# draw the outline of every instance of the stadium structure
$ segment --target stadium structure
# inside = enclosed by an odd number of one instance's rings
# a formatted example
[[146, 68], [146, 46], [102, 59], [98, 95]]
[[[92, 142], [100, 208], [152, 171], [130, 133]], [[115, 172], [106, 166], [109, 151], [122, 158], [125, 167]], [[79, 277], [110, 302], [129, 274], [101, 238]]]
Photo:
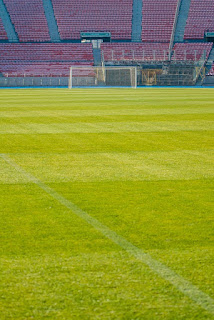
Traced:
[[132, 85], [130, 74], [131, 67], [136, 67], [136, 85], [179, 86], [192, 86], [199, 85], [210, 86], [214, 85], [214, 50], [213, 46], [214, 36], [214, 0], [110, 0], [106, 1], [66, 0], [0, 0], [0, 87], [47, 86], [69, 86], [70, 67], [80, 66], [84, 68], [73, 73], [72, 85], [87, 86], [99, 85], [120, 86]]

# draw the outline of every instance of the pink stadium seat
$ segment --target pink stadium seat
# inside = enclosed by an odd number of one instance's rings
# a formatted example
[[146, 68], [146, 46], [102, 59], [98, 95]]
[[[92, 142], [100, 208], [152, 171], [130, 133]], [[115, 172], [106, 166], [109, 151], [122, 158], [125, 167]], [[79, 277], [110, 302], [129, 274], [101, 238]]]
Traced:
[[185, 30], [184, 39], [203, 39], [204, 37], [204, 32], [208, 30], [213, 31], [214, 31], [214, 1], [212, 0], [191, 0], [191, 2], [189, 14], [187, 21]]
[[3, 0], [6, 6], [11, 18], [12, 22], [14, 25], [20, 41], [23, 42], [35, 41], [37, 42], [50, 41], [50, 37], [47, 22], [44, 11], [42, 0], [32, 0], [29, 2], [25, 0]]
[[173, 28], [178, 0], [143, 0], [142, 17], [142, 41], [149, 42], [170, 42], [172, 32]]
[[6, 76], [68, 76], [70, 66], [75, 65], [93, 65], [93, 52], [91, 44], [70, 44], [72, 43], [59, 44], [47, 43], [49, 44], [33, 43], [27, 43], [23, 44], [0, 44], [0, 71]]
[[61, 38], [64, 39], [80, 39], [80, 32], [100, 31], [111, 32], [113, 39], [131, 39], [132, 19], [132, 0], [111, 0], [105, 1], [93, 0], [89, 1], [85, 0], [52, 0], [54, 11], [58, 26]]
[[193, 61], [198, 60], [204, 56], [207, 59], [209, 55], [212, 48], [212, 43], [205, 43], [197, 42], [193, 43], [176, 43], [173, 49], [174, 53], [172, 59], [173, 60], [180, 60], [184, 61], [187, 60], [191, 60]]
[[3, 22], [2, 21], [0, 17], [0, 40], [7, 40], [8, 39], [7, 34], [4, 28]]
[[[86, 43], [50, 43], [50, 37], [42, 0], [33, 0], [29, 3], [25, 0], [4, 0], [21, 43], [0, 43], [0, 72], [7, 76], [68, 76], [70, 65], [84, 65], [92, 66], [94, 62], [92, 44]], [[74, 39], [80, 39], [80, 31], [110, 31], [113, 39], [123, 40], [131, 40], [132, 22], [132, 0], [110, 0], [106, 1], [90, 0], [81, 0], [77, 1], [71, 0], [52, 0], [54, 10], [61, 38], [65, 40]], [[164, 61], [169, 60], [169, 45], [173, 28], [178, 0], [143, 0], [142, 35], [142, 43], [124, 42], [101, 43], [101, 50], [104, 61], [110, 64], [123, 62]], [[185, 33], [187, 39], [193, 37], [193, 30], [196, 38], [203, 38], [205, 27], [212, 29], [214, 18], [214, 0], [192, 0]], [[192, 61], [199, 60], [203, 56], [207, 59], [212, 48], [212, 43], [196, 42], [175, 43], [173, 50], [172, 60], [183, 61], [187, 60]], [[7, 36], [2, 22], [0, 19], [0, 40], [6, 40]], [[213, 75], [213, 66], [208, 75]]]
[[0, 17], [0, 40], [7, 40], [8, 39], [7, 34], [4, 28], [3, 23]]
[[168, 60], [169, 48], [169, 44], [165, 43], [130, 43], [103, 43], [101, 46], [103, 57], [106, 62], [115, 61], [153, 61], [151, 60], [161, 61]]

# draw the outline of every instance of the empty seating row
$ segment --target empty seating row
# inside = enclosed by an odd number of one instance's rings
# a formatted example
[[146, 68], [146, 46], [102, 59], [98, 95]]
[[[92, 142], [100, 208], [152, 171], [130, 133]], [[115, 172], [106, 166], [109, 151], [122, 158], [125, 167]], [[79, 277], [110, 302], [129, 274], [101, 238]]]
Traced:
[[[62, 40], [76, 39], [80, 39], [80, 33], [86, 31], [92, 32], [107, 31], [112, 33], [112, 39], [130, 40], [132, 31], [132, 20], [133, 0], [110, 0], [106, 1], [92, 0], [52, 0], [54, 12], [61, 38]], [[30, 2], [25, 0], [3, 0], [10, 15], [13, 24], [21, 42], [46, 42], [50, 41], [50, 36], [42, 0], [31, 0]], [[176, 14], [176, 10], [179, 0], [142, 0], [142, 42], [170, 42], [171, 37]], [[214, 31], [214, 0], [191, 0], [190, 8], [185, 30], [184, 39], [203, 39], [205, 30]], [[0, 40], [6, 40], [7, 36], [1, 20], [0, 21]]]
[[212, 0], [191, 0], [190, 8], [188, 17], [185, 30], [184, 39], [203, 39], [204, 37], [204, 32], [208, 30], [213, 31], [214, 31], [214, 1]]
[[0, 46], [0, 72], [7, 76], [15, 76], [13, 75], [22, 76], [68, 76], [70, 65], [93, 65], [93, 52], [91, 44], [70, 44], [72, 43], [56, 44], [50, 43], [46, 44], [36, 43], [14, 44], [2, 43]]
[[45, 44], [41, 43], [24, 43], [14, 44], [2, 43], [0, 46], [0, 63], [6, 61], [93, 61], [93, 54], [92, 45], [89, 43], [85, 44], [63, 43], [49, 43]]
[[173, 49], [173, 53], [172, 60], [184, 61], [189, 60], [193, 61], [200, 60], [201, 58], [205, 60], [207, 59], [209, 55], [213, 45], [212, 43], [204, 43], [196, 42], [192, 43], [176, 43]]
[[[3, 75], [7, 77], [69, 77], [71, 63], [67, 62], [34, 62], [28, 63], [30, 62], [26, 62], [20, 63], [22, 62], [18, 63], [13, 63], [9, 65], [3, 65], [5, 64], [0, 65], [0, 70]], [[75, 62], [71, 64], [76, 66], [80, 65], [91, 66], [94, 64], [91, 62]]]
[[163, 61], [168, 60], [169, 54], [169, 43], [126, 43], [103, 43], [101, 46], [102, 53], [104, 61], [108, 62], [113, 61]]
[[32, 41], [39, 42], [50, 41], [50, 38], [48, 26], [44, 11], [43, 4], [42, 0], [32, 0], [29, 2], [25, 0], [3, 0], [10, 15], [12, 23], [13, 23], [16, 31], [21, 42], [28, 42]]
[[0, 17], [0, 40], [7, 40], [8, 39], [7, 34], [4, 28], [3, 22], [2, 21]]
[[142, 41], [149, 42], [170, 42], [172, 32], [178, 3], [178, 0], [143, 0], [142, 17]]
[[[105, 62], [126, 61], [135, 61], [139, 62], [148, 61], [165, 61], [169, 59], [169, 43], [104, 43], [101, 45], [102, 55]], [[212, 43], [203, 43], [198, 42], [194, 43], [178, 43], [174, 45], [173, 49], [173, 53], [172, 60], [184, 61], [188, 60], [193, 61], [198, 60], [202, 58], [206, 60], [208, 57], [212, 48]]]
[[105, 1], [93, 0], [89, 1], [85, 0], [52, 0], [55, 15], [61, 39], [80, 39], [80, 32], [111, 32], [112, 36], [112, 39], [131, 39], [132, 21], [132, 0], [111, 0]]

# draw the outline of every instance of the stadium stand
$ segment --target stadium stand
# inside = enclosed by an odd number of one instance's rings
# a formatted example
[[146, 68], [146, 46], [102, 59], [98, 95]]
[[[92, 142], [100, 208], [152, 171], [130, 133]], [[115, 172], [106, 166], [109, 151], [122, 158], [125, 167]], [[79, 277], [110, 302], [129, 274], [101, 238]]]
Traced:
[[204, 37], [204, 32], [208, 30], [210, 31], [214, 31], [214, 1], [212, 0], [202, 0], [204, 1], [196, 0], [192, 0], [191, 3], [188, 17], [185, 30], [184, 39], [203, 39]]
[[131, 39], [132, 25], [132, 1], [128, 0], [111, 0], [105, 1], [93, 0], [89, 1], [85, 0], [52, 0], [55, 15], [60, 33], [61, 39], [80, 39], [80, 32], [100, 31], [111, 32], [112, 39]]
[[0, 44], [0, 72], [6, 76], [40, 76], [38, 75], [47, 76], [69, 76], [69, 67], [72, 65], [93, 65], [93, 53], [91, 44], [74, 44], [70, 43], [58, 44], [53, 44], [28, 43], [24, 44]]
[[178, 16], [176, 27], [175, 29], [174, 40], [175, 43], [184, 41], [184, 35], [186, 24], [187, 19], [188, 17], [191, 0], [179, 0], [181, 1], [180, 4]]
[[103, 57], [105, 62], [116, 61], [153, 61], [151, 60], [161, 61], [168, 60], [169, 49], [169, 45], [166, 43], [149, 43], [151, 44], [143, 43], [130, 43], [102, 43], [101, 48]]
[[46, 17], [49, 30], [50, 37], [52, 42], [60, 42], [60, 36], [59, 34], [57, 25], [56, 20], [54, 14], [52, 3], [52, 1], [50, 0], [42, 0], [43, 2], [44, 12]]
[[178, 0], [143, 0], [142, 17], [142, 41], [149, 42], [170, 42], [172, 32], [173, 28]]
[[141, 42], [142, 23], [142, 4], [143, 6], [142, 0], [133, 0], [132, 13], [132, 41], [135, 42]]
[[213, 43], [204, 43], [196, 42], [194, 43], [177, 43], [173, 48], [173, 53], [172, 60], [176, 60], [180, 61], [191, 60], [193, 61], [198, 60], [204, 57], [205, 59], [205, 61], [208, 57], [212, 48]]
[[[22, 62], [22, 64], [19, 64], [13, 63], [9, 65], [8, 64], [0, 66], [0, 71], [4, 76], [9, 77], [69, 77], [69, 72], [71, 65], [71, 63], [67, 62], [34, 62], [28, 63], [30, 62]], [[83, 62], [79, 63], [75, 62], [76, 63], [72, 63], [72, 65], [83, 65], [88, 66], [90, 62]]]
[[43, 3], [42, 5], [42, 0], [31, 0], [30, 3], [24, 0], [3, 0], [9, 13], [13, 24], [18, 35], [20, 42], [28, 42], [32, 41], [37, 42], [50, 41], [49, 31], [46, 18], [44, 12]]
[[2, 21], [0, 17], [0, 40], [7, 40], [8, 39], [7, 34], [6, 32]]
[[[210, 52], [214, 44], [203, 41], [204, 31], [209, 30], [214, 30], [214, 0], [195, 0], [181, 1], [180, 12], [180, 22], [177, 22], [177, 41], [174, 45], [171, 56], [172, 35], [177, 19], [179, 0], [119, 0], [110, 0], [106, 1], [92, 0], [53, 0], [49, 1], [43, 0], [33, 0], [29, 3], [25, 0], [0, 0], [0, 6], [6, 11], [1, 15], [0, 24], [0, 74], [6, 77], [15, 79], [14, 85], [23, 81], [15, 77], [68, 77], [70, 66], [75, 65], [83, 65], [87, 66], [100, 65], [103, 61], [107, 65], [137, 65], [143, 70], [145, 61], [145, 67], [154, 69], [156, 64], [166, 72], [156, 76], [160, 84], [169, 85], [176, 84], [189, 85], [194, 84], [192, 78], [193, 70], [199, 64], [203, 66], [208, 65], [209, 75], [214, 75], [214, 66], [210, 69], [213, 62], [213, 56]], [[101, 39], [93, 49], [92, 43], [81, 43], [81, 32], [111, 32], [112, 42], [102, 42], [100, 50], [98, 45]], [[14, 28], [19, 38], [10, 37], [8, 24]], [[183, 78], [174, 81], [176, 75], [182, 73]], [[169, 73], [172, 79], [167, 81]], [[141, 28], [141, 12], [142, 14], [142, 31]], [[202, 59], [198, 64], [193, 62]], [[190, 80], [186, 81], [187, 73]], [[8, 83], [13, 80], [8, 78]], [[14, 42], [19, 40], [19, 44]]]

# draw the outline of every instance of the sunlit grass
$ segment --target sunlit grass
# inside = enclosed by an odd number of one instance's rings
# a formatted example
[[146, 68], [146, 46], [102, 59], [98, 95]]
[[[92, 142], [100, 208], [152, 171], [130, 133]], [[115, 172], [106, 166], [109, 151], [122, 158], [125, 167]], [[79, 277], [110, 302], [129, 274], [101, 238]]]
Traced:
[[[77, 90], [0, 90], [0, 154], [8, 154], [11, 160], [27, 172], [46, 184], [121, 236], [166, 265], [214, 299], [213, 255], [213, 137], [214, 89], [200, 89]], [[28, 176], [18, 171], [0, 157], [0, 309], [0, 320], [55, 319], [59, 320], [84, 319], [150, 319], [212, 319], [212, 315], [153, 272], [89, 225], [31, 181]]]

